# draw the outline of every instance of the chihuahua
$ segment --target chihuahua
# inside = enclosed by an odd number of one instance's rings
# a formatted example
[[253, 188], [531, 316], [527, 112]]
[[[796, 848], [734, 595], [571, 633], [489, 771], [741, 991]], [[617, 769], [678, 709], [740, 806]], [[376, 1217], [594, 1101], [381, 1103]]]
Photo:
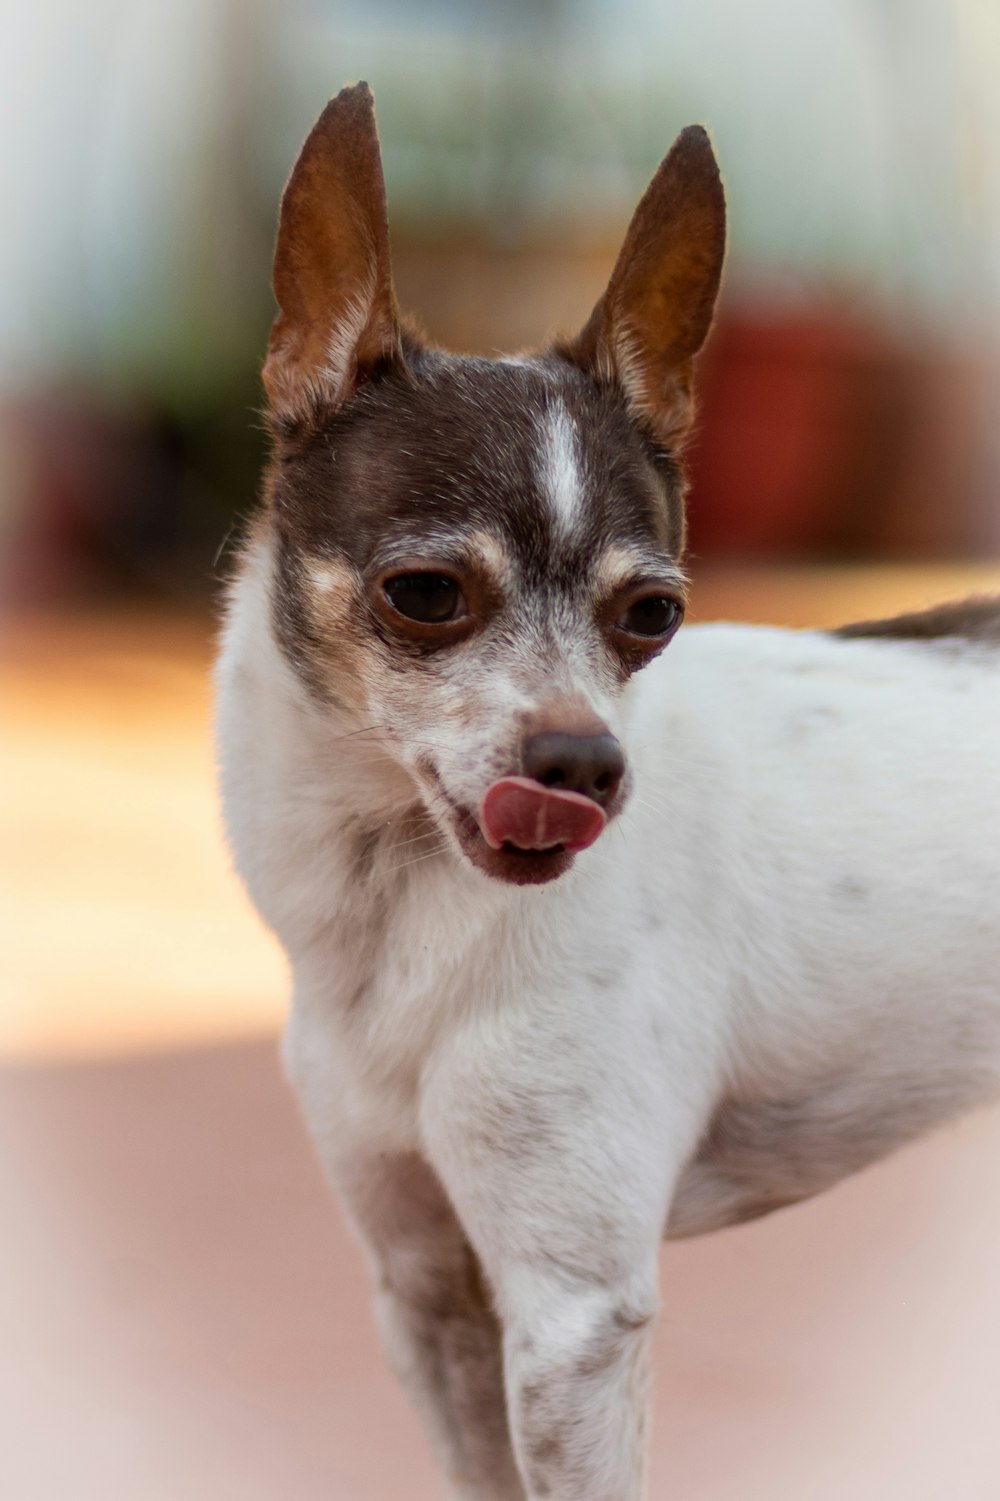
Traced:
[[283, 196], [274, 272], [277, 312], [264, 369], [274, 457], [231, 593], [217, 678], [224, 811], [239, 873], [290, 956], [294, 995], [284, 1057], [318, 1149], [371, 1261], [377, 1319], [388, 1355], [425, 1419], [456, 1497], [469, 1501], [636, 1501], [643, 1495], [648, 1373], [660, 1240], [728, 1226], [816, 1194], [920, 1132], [1000, 1091], [1000, 599], [824, 633], [710, 624], [679, 631], [685, 603], [682, 445], [692, 419], [692, 362], [709, 329], [724, 257], [725, 200], [709, 138], [699, 126], [683, 130], [640, 201], [605, 292], [581, 333], [532, 355], [488, 360], [439, 352], [400, 321], [391, 278], [385, 196], [371, 94], [359, 83], [330, 102], [306, 142]]

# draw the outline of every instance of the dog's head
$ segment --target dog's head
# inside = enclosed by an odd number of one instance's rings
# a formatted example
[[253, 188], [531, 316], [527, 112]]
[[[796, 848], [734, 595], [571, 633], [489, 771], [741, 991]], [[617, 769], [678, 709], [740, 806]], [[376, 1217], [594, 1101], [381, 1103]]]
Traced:
[[370, 92], [361, 83], [330, 102], [302, 150], [283, 198], [273, 280], [279, 307], [263, 372], [276, 445], [266, 493], [276, 556], [274, 618], [278, 639], [317, 702], [331, 707], [331, 727], [354, 723], [408, 772], [428, 813], [462, 855], [491, 876], [523, 884], [557, 877], [623, 806], [630, 772], [618, 734], [618, 702], [628, 678], [665, 648], [683, 615], [683, 480], [678, 450], [691, 421], [691, 365], [710, 325], [724, 250], [724, 197], [708, 137], [695, 126], [680, 135], [639, 205], [606, 291], [580, 336], [534, 356], [500, 361], [459, 357], [432, 350], [401, 326], [392, 285], [384, 189]]

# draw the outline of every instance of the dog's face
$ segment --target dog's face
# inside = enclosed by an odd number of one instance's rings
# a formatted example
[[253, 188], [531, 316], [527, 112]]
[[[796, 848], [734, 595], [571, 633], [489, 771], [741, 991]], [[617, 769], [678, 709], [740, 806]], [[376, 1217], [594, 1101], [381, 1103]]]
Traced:
[[277, 442], [267, 492], [277, 562], [274, 619], [279, 640], [317, 700], [377, 740], [410, 775], [431, 818], [462, 855], [491, 876], [522, 884], [557, 877], [625, 803], [630, 773], [619, 737], [618, 700], [628, 679], [666, 646], [683, 615], [683, 497], [677, 445], [690, 418], [690, 360], [708, 328], [722, 257], [722, 190], [704, 133], [684, 133], [640, 207], [607, 293], [580, 338], [535, 358], [492, 361], [444, 355], [401, 335], [389, 275], [384, 198], [369, 94], [362, 85], [333, 100], [307, 143], [285, 194], [274, 276], [280, 306], [265, 372]]
[[[444, 828], [478, 866], [507, 879], [547, 879], [564, 869], [570, 857], [561, 838], [528, 852], [506, 837], [492, 849], [480, 817], [486, 791], [501, 779], [525, 775], [579, 794], [611, 818], [625, 800], [628, 778], [618, 745], [617, 699], [629, 676], [663, 648], [680, 621], [683, 605], [680, 480], [674, 464], [642, 437], [614, 388], [603, 389], [565, 360], [505, 364], [410, 351], [407, 375], [387, 372], [282, 454], [270, 490], [278, 537], [280, 628], [319, 698], [354, 709], [411, 772]], [[577, 840], [601, 824], [571, 802], [581, 814]]]

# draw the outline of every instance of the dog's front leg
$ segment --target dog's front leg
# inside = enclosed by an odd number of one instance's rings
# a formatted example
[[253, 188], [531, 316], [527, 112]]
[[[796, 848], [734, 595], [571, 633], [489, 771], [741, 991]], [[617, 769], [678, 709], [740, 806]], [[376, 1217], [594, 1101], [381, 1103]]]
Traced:
[[623, 1078], [605, 1058], [524, 1078], [523, 1053], [505, 1069], [504, 1059], [467, 1049], [443, 1062], [425, 1102], [424, 1120], [430, 1154], [488, 1275], [504, 1328], [505, 1382], [513, 1443], [527, 1494], [534, 1501], [637, 1501], [644, 1496], [650, 1341], [657, 1307], [657, 1260], [670, 1182], [663, 1145], [669, 1130], [647, 1081]]
[[500, 1330], [474, 1254], [433, 1172], [418, 1155], [356, 1159], [335, 1173], [350, 1213], [371, 1256], [376, 1283], [375, 1308], [383, 1343], [392, 1365], [428, 1427], [448, 1474], [454, 1496], [462, 1501], [523, 1501], [524, 1496], [511, 1449], [504, 1398]]
[[528, 1496], [535, 1501], [638, 1501], [645, 1493], [650, 1346], [656, 1303], [653, 1273], [637, 1269], [632, 1277], [616, 1278], [606, 1287], [588, 1278], [581, 1281], [552, 1271], [537, 1275], [522, 1268], [504, 1279], [505, 1362], [511, 1425]]

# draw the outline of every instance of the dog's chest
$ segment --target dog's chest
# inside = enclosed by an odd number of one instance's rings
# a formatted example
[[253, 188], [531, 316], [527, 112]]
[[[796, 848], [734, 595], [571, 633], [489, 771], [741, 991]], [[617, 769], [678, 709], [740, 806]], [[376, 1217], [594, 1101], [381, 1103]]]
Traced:
[[347, 902], [320, 942], [294, 959], [295, 998], [286, 1040], [286, 1061], [310, 1120], [338, 1118], [339, 1128], [388, 1150], [409, 1150], [417, 1144], [421, 1074], [437, 1047], [484, 1008], [501, 1003], [509, 990], [512, 959], [505, 915], [455, 882], [448, 871], [425, 870], [420, 877]]
[[[325, 945], [294, 961], [297, 990], [285, 1046], [289, 1069], [313, 1129], [382, 1153], [420, 1149], [422, 1089], [432, 1066], [444, 1055], [468, 1057], [491, 1047], [503, 1048], [505, 1035], [528, 1035], [532, 1055], [544, 1050], [549, 1032], [566, 1036], [581, 1028], [595, 1045], [602, 1028], [612, 1026], [620, 995], [632, 988], [627, 939], [620, 932], [610, 938], [606, 924], [617, 925], [613, 901], [606, 916], [581, 908], [573, 879], [545, 892], [499, 889], [481, 880], [456, 880], [453, 864], [444, 861], [440, 872], [424, 868], [420, 877], [379, 902], [366, 929], [356, 908], [332, 926]], [[560, 1066], [569, 1066], [561, 1047]]]

